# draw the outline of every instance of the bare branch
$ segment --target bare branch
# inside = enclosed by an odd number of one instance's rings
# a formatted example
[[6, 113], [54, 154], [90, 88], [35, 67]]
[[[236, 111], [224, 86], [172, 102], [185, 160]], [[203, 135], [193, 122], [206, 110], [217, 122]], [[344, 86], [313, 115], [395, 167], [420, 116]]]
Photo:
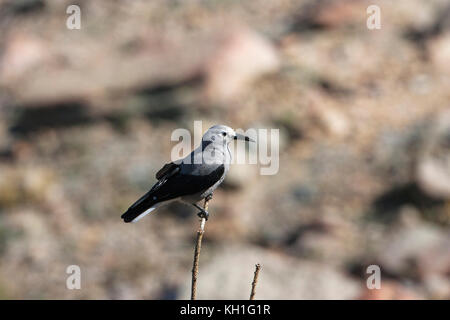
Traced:
[[252, 284], [252, 287], [250, 296], [250, 300], [254, 300], [255, 298], [256, 291], [256, 287], [258, 279], [260, 268], [261, 270], [261, 266], [259, 263], [255, 265], [255, 269], [254, 276]]
[[[192, 271], [192, 277], [191, 296], [191, 300], [196, 300], [197, 286], [198, 271], [199, 265], [199, 260], [202, 243], [202, 242], [206, 220], [205, 218], [201, 218], [200, 228], [197, 232], [196, 244], [195, 249], [194, 255], [194, 259]], [[211, 198], [206, 198], [204, 203], [204, 207], [203, 207], [205, 211], [208, 211], [208, 207], [210, 199]]]

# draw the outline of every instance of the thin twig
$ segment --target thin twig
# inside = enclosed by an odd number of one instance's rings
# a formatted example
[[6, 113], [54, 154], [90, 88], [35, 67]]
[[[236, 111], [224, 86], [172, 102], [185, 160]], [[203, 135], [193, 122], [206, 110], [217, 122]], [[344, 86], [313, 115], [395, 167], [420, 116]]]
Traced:
[[261, 266], [259, 263], [255, 265], [255, 269], [254, 276], [252, 284], [252, 287], [250, 296], [250, 300], [254, 300], [255, 298], [256, 291], [256, 287], [258, 279], [260, 268], [261, 270]]
[[[196, 299], [197, 287], [197, 280], [198, 274], [199, 260], [203, 237], [206, 220], [205, 218], [201, 218], [200, 228], [197, 232], [196, 247], [195, 245], [194, 259], [192, 271], [192, 277], [191, 296], [191, 300], [195, 300]], [[203, 210], [208, 211], [208, 206], [210, 199], [205, 199]]]

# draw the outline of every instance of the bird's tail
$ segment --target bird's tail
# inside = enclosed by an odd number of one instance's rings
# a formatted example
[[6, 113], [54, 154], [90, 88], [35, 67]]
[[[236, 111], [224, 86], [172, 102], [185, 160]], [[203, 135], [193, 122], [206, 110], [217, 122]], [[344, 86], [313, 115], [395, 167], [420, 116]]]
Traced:
[[133, 223], [138, 221], [148, 214], [155, 210], [159, 205], [159, 203], [157, 203], [143, 210], [142, 206], [133, 206], [128, 209], [121, 217], [126, 223], [133, 222]]

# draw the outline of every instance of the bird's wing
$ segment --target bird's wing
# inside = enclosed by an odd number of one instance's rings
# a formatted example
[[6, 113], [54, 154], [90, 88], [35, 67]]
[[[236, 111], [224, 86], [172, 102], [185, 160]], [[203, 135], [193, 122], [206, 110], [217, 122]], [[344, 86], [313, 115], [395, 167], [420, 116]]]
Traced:
[[156, 179], [159, 180], [165, 176], [165, 175], [170, 174], [168, 175], [175, 173], [174, 171], [179, 170], [179, 164], [175, 164], [174, 162], [172, 162], [165, 164], [156, 174]]
[[[225, 167], [221, 165], [207, 173], [199, 174], [195, 169], [190, 173], [180, 173], [181, 170], [180, 165], [174, 164], [173, 162], [165, 165], [156, 175], [158, 182], [145, 194], [130, 207], [131, 210], [136, 209], [140, 211], [153, 205], [159, 202], [170, 200], [180, 197], [204, 191], [213, 186], [223, 175], [225, 171]], [[188, 164], [184, 166], [196, 166]]]
[[151, 195], [156, 201], [165, 201], [188, 195], [193, 195], [208, 189], [221, 179], [225, 171], [224, 165], [220, 165], [211, 170], [200, 174], [195, 170], [185, 173], [177, 172], [166, 179], [160, 185], [159, 183], [152, 188]]
[[164, 165], [162, 169], [159, 170], [156, 174], [156, 179], [158, 179], [158, 181], [152, 188], [149, 192], [150, 193], [155, 191], [162, 185], [171, 177], [178, 173], [179, 173], [180, 169], [181, 169], [180, 164], [177, 164], [173, 162]]
[[[199, 172], [197, 165], [185, 164], [176, 165], [166, 164], [160, 171], [165, 170], [165, 174], [156, 174], [161, 179], [152, 187], [153, 188], [133, 204], [121, 217], [127, 222], [133, 221], [137, 217], [146, 212], [150, 209], [154, 209], [158, 203], [178, 198], [183, 196], [196, 194], [208, 189], [221, 179], [225, 171], [224, 165], [220, 165], [206, 172]], [[194, 166], [187, 169], [185, 173], [181, 173], [180, 165], [187, 166]], [[166, 170], [171, 166], [172, 170]]]

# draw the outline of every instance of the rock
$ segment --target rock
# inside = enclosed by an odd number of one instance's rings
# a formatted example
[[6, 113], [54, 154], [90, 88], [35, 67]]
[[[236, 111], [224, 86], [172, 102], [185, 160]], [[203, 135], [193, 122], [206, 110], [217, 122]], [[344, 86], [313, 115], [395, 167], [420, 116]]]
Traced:
[[326, 5], [320, 6], [320, 8], [315, 15], [314, 22], [318, 25], [328, 28], [335, 28], [344, 26], [350, 24], [355, 24], [362, 21], [365, 17], [360, 13], [365, 12], [367, 7], [364, 2], [356, 1], [342, 1], [338, 0], [336, 1], [329, 1]]
[[450, 109], [440, 114], [438, 114], [431, 124], [429, 133], [425, 138], [424, 146], [423, 146], [416, 170], [416, 174], [419, 185], [424, 192], [433, 197], [446, 199], [450, 199]]
[[307, 93], [305, 99], [310, 103], [310, 122], [317, 125], [322, 131], [331, 136], [337, 138], [343, 138], [349, 135], [351, 131], [351, 125], [348, 118], [342, 109], [340, 110], [338, 105], [335, 100], [319, 92], [313, 91]]
[[42, 200], [46, 197], [47, 193], [51, 191], [55, 183], [55, 173], [51, 170], [47, 168], [41, 167], [36, 167], [32, 166], [25, 169], [22, 174], [23, 174], [23, 188], [25, 195], [28, 199], [37, 200], [37, 201]]
[[450, 280], [447, 276], [432, 275], [425, 277], [424, 282], [426, 289], [430, 294], [430, 296], [434, 299], [450, 299]]
[[380, 261], [381, 270], [388, 270], [390, 274], [396, 274], [400, 276], [408, 276], [416, 278], [423, 278], [430, 274], [444, 274], [450, 269], [450, 252], [448, 249], [450, 238], [445, 232], [431, 225], [422, 223], [420, 224], [414, 224], [410, 226], [395, 226], [384, 238], [374, 261]]
[[292, 28], [295, 31], [299, 31], [329, 28], [329, 29], [343, 27], [360, 23], [365, 16], [361, 14], [366, 8], [363, 2], [359, 1], [324, 0], [326, 1], [306, 2], [302, 7], [301, 5], [299, 11], [295, 18]]
[[429, 42], [429, 51], [431, 59], [437, 71], [438, 71], [446, 75], [450, 74], [450, 66], [448, 62], [450, 54], [450, 33], [445, 33]]
[[253, 31], [242, 29], [237, 29], [225, 35], [225, 40], [219, 45], [215, 53], [211, 55], [205, 71], [206, 75], [206, 93], [209, 99], [220, 102], [227, 101], [243, 91], [251, 81], [263, 74], [274, 71], [279, 67], [279, 60], [276, 50], [265, 38]]
[[44, 199], [53, 188], [55, 181], [55, 175], [50, 169], [42, 167], [12, 168], [5, 166], [0, 168], [0, 207], [3, 206], [9, 207], [10, 206], [19, 205], [24, 201], [40, 201]]
[[[118, 50], [125, 40], [122, 36], [116, 37], [109, 31], [105, 33], [100, 30], [93, 32], [89, 29], [92, 23], [98, 25], [99, 18], [94, 11], [90, 11], [92, 15], [83, 20], [83, 28], [86, 33], [68, 31], [63, 24], [61, 28], [54, 28], [44, 37], [40, 37], [31, 30], [25, 35], [16, 31], [7, 37], [5, 54], [0, 60], [0, 64], [3, 70], [0, 74], [0, 85], [7, 88], [12, 100], [17, 104], [26, 106], [43, 105], [63, 102], [69, 100], [97, 101], [98, 97], [102, 97], [115, 90], [136, 90], [174, 84], [197, 78], [212, 50], [215, 36], [191, 36], [188, 31], [181, 36], [174, 36], [173, 34], [157, 32], [150, 27], [148, 21], [143, 22], [139, 31], [134, 30], [131, 37], [137, 44], [135, 50]], [[131, 23], [132, 17], [123, 17], [124, 24]], [[106, 108], [113, 108], [115, 104], [111, 103]]]
[[8, 207], [16, 204], [20, 201], [21, 197], [21, 184], [19, 175], [17, 171], [7, 166], [0, 166], [0, 207]]
[[444, 235], [441, 240], [435, 245], [428, 250], [425, 250], [420, 253], [417, 258], [417, 266], [419, 274], [422, 278], [445, 277], [450, 273], [450, 237], [445, 238]]
[[2, 70], [0, 78], [0, 82], [7, 82], [15, 80], [28, 72], [34, 67], [40, 64], [43, 60], [48, 58], [48, 51], [43, 41], [27, 35], [21, 34], [14, 34], [9, 37], [9, 41], [6, 42], [6, 49], [0, 66]]
[[316, 111], [315, 115], [316, 115], [320, 123], [330, 135], [337, 137], [344, 137], [348, 135], [350, 131], [349, 123], [347, 119], [344, 114], [337, 109], [330, 107], [317, 106], [315, 110]]
[[349, 260], [356, 254], [352, 244], [358, 241], [358, 235], [355, 227], [338, 215], [331, 212], [326, 212], [323, 216], [315, 218], [311, 223], [300, 225], [295, 232], [290, 234], [290, 239], [288, 238], [288, 242], [296, 240], [290, 247], [288, 252], [295, 256], [314, 257], [315, 261], [325, 261], [329, 265], [343, 265], [342, 260]]

